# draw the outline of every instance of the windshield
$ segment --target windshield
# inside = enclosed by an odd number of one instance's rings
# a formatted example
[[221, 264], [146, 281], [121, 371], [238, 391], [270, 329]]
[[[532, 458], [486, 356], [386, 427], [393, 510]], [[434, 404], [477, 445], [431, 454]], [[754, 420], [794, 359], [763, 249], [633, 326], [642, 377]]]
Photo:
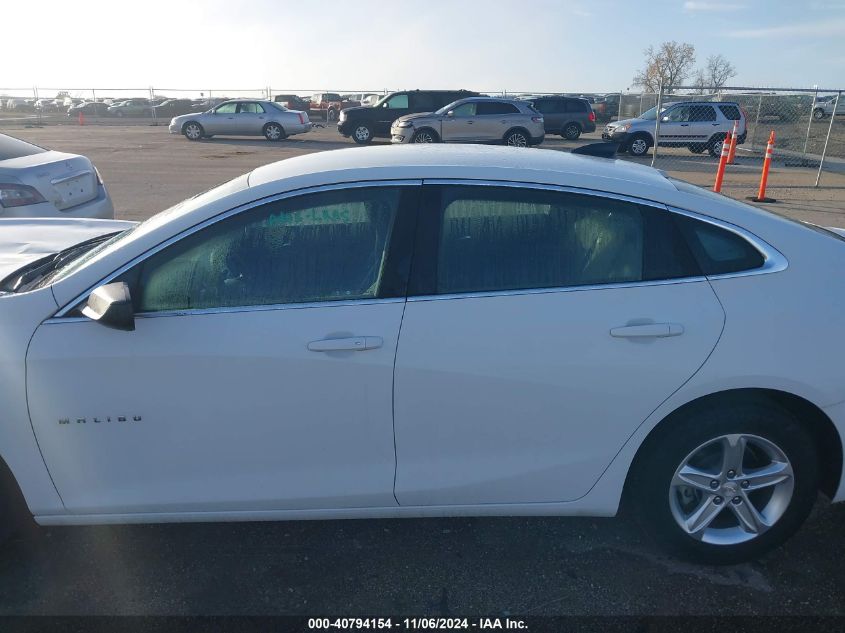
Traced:
[[48, 150], [10, 136], [0, 134], [0, 161], [32, 155], [45, 152]]
[[55, 254], [41, 258], [27, 265], [0, 282], [0, 291], [11, 292], [24, 292], [48, 285], [57, 275], [60, 271], [67, 274], [69, 268], [74, 269], [93, 255], [100, 250], [129, 232], [133, 231], [135, 226], [124, 231], [102, 235], [84, 241], [62, 250]]

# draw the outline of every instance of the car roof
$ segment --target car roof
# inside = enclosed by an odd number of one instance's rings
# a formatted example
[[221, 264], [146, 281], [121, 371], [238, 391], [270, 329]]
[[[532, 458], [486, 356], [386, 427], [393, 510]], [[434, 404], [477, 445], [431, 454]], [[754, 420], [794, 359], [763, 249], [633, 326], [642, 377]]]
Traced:
[[380, 146], [335, 150], [304, 155], [272, 163], [255, 169], [247, 178], [251, 188], [286, 180], [295, 181], [304, 179], [315, 185], [359, 180], [418, 179], [482, 179], [576, 186], [629, 194], [631, 182], [666, 190], [674, 190], [674, 186], [659, 171], [626, 161], [601, 159], [552, 150], [531, 149], [475, 145], [433, 144], [435, 145]]

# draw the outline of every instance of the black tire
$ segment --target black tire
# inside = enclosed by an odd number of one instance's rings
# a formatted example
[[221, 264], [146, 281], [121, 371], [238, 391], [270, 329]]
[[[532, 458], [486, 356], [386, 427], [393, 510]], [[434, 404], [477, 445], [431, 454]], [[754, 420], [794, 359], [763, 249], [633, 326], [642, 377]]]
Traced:
[[15, 535], [35, 528], [35, 523], [27, 507], [21, 491], [5, 463], [0, 458], [0, 546]]
[[201, 124], [192, 120], [185, 123], [182, 128], [182, 133], [188, 140], [195, 141], [201, 140], [205, 135], [205, 131]]
[[327, 111], [326, 115], [327, 121], [332, 122], [337, 120], [338, 116], [338, 112], [337, 110], [333, 108], [329, 108]]
[[581, 126], [578, 123], [572, 122], [566, 124], [562, 131], [561, 136], [566, 139], [572, 141], [577, 140], [580, 136], [582, 132]]
[[421, 128], [416, 130], [411, 140], [412, 143], [437, 143], [441, 141], [437, 133], [431, 128]]
[[816, 120], [820, 120], [825, 118], [825, 113], [823, 108], [815, 108], [813, 112], [813, 116]]
[[521, 128], [514, 128], [506, 133], [503, 138], [503, 144], [514, 147], [529, 147], [531, 143], [531, 138], [529, 133], [525, 130]]
[[373, 138], [373, 131], [369, 124], [361, 123], [354, 126], [351, 136], [354, 141], [358, 144], [365, 145], [370, 143]]
[[711, 157], [718, 158], [721, 156], [722, 148], [726, 138], [726, 134], [713, 135], [707, 145], [707, 148]]
[[[680, 418], [667, 421], [668, 426], [646, 442], [641, 448], [628, 479], [626, 500], [640, 522], [659, 544], [674, 553], [693, 560], [713, 564], [733, 564], [755, 559], [781, 544], [796, 532], [810, 513], [818, 494], [819, 482], [818, 453], [812, 437], [789, 411], [772, 402], [762, 399], [758, 401], [736, 402], [728, 405], [699, 407]], [[723, 483], [714, 490], [679, 489], [670, 487], [677, 473], [690, 455], [717, 438], [739, 434], [749, 439], [742, 466], [751, 480], [754, 465], [753, 460], [764, 454], [759, 447], [768, 441], [785, 456], [792, 470], [791, 495], [774, 512], [771, 525], [754, 534], [742, 528], [739, 518], [739, 509], [752, 504], [760, 517], [758, 505], [769, 503], [764, 495], [774, 500], [777, 485], [746, 493], [742, 474], [720, 478]], [[714, 509], [717, 514], [705, 528], [702, 540], [692, 537], [680, 524], [674, 513], [672, 495], [681, 504], [686, 497], [687, 491], [691, 491], [689, 520], [703, 507]], [[711, 542], [726, 539], [727, 534], [740, 536], [749, 540], [722, 543]], [[717, 451], [714, 457], [715, 470], [719, 470], [722, 458]], [[769, 511], [775, 504], [763, 507], [764, 514]], [[719, 482], [713, 479], [708, 488]], [[705, 533], [711, 529], [714, 537]], [[714, 443], [709, 448], [721, 446]]]
[[707, 144], [695, 144], [688, 147], [691, 153], [697, 154], [701, 154], [707, 150]]
[[626, 143], [626, 149], [631, 156], [640, 157], [647, 155], [648, 151], [652, 144], [650, 138], [644, 134], [636, 134]]
[[265, 124], [262, 131], [267, 140], [273, 142], [284, 140], [286, 137], [285, 131], [281, 125], [275, 122], [270, 122]]

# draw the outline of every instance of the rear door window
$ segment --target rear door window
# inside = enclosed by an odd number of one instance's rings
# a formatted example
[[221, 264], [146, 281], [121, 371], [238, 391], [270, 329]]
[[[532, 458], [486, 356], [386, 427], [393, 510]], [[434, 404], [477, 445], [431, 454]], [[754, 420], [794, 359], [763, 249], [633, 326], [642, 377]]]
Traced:
[[476, 113], [478, 115], [494, 115], [517, 114], [519, 113], [518, 108], [512, 104], [500, 102], [480, 102], [477, 104]]
[[430, 93], [419, 93], [412, 95], [412, 100], [411, 100], [413, 108], [422, 112], [428, 112], [433, 111], [443, 106], [437, 106], [435, 97]]
[[48, 150], [10, 136], [0, 134], [0, 161], [32, 155], [48, 151]]
[[715, 109], [710, 105], [705, 105], [697, 104], [689, 107], [689, 120], [692, 122], [709, 122], [717, 120]]

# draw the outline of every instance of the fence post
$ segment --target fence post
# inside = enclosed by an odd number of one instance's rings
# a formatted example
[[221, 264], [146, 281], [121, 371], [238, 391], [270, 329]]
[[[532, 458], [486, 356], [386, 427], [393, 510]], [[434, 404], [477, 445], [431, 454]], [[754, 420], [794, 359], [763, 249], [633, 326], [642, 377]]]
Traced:
[[759, 97], [758, 105], [755, 122], [754, 131], [752, 136], [751, 147], [752, 151], [755, 147], [756, 143], [757, 130], [759, 126], [759, 121], [761, 112], [763, 96], [762, 93]]
[[657, 101], [655, 122], [654, 145], [651, 166], [654, 167], [658, 152], [661, 116], [661, 111], [663, 95], [663, 85], [661, 80]]
[[623, 120], [622, 119], [622, 103], [623, 99], [624, 91], [620, 91], [619, 108], [618, 106], [617, 121]]
[[[38, 95], [38, 91], [37, 87], [33, 86], [33, 93], [35, 101], [34, 101], [33, 106], [34, 108], [39, 99]], [[38, 123], [41, 124], [42, 122], [42, 108], [36, 108], [37, 112]]]
[[816, 89], [810, 111], [809, 120], [803, 148], [802, 159], [802, 164], [806, 159], [807, 147], [813, 119], [813, 115], [818, 95], [818, 90]]
[[835, 119], [839, 101], [842, 93], [839, 90], [831, 114], [829, 128], [825, 141], [819, 167], [815, 183], [815, 187], [819, 186], [820, 179], [826, 155], [828, 144], [832, 130], [833, 124]]

